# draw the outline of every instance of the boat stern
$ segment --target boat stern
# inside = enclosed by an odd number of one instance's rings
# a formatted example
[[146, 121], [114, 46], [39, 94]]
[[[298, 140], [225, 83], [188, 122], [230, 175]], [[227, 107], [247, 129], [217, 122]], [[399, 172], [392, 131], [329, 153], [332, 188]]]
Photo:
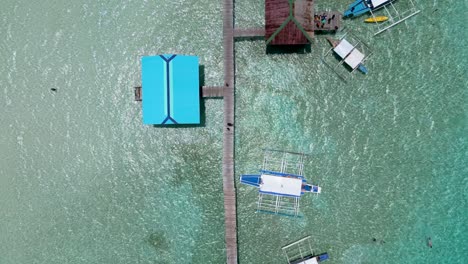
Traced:
[[358, 67], [358, 70], [364, 74], [367, 74], [368, 72], [367, 68], [362, 64], [361, 63]]
[[316, 193], [321, 193], [321, 187], [315, 185], [309, 184], [305, 184], [303, 187], [303, 192], [307, 192]]
[[252, 186], [259, 188], [261, 183], [261, 175], [241, 175], [240, 180], [241, 183]]
[[349, 9], [345, 11], [343, 15], [344, 18], [350, 18], [354, 16], [351, 10]]

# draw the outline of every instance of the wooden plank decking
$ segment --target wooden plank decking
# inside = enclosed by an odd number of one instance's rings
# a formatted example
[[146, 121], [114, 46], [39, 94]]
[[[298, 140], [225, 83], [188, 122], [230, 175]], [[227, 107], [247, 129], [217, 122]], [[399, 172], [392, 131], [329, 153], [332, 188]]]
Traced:
[[234, 29], [234, 37], [264, 37], [265, 35], [265, 29], [263, 28], [247, 28], [245, 29]]
[[234, 31], [233, 0], [223, 0], [223, 35], [224, 57], [224, 111], [223, 146], [223, 170], [222, 168], [223, 178], [224, 206], [225, 210], [225, 238], [226, 244], [227, 264], [238, 264], [237, 247], [237, 234], [236, 211], [236, 198], [234, 176], [234, 131], [235, 129], [234, 116]]
[[[314, 16], [313, 26], [313, 30], [316, 31], [335, 31], [339, 29], [340, 28], [341, 18], [341, 13], [336, 11], [326, 11], [322, 12], [316, 12]], [[323, 16], [324, 18], [325, 24], [324, 22], [323, 24], [321, 20]]]
[[203, 86], [202, 89], [202, 97], [205, 98], [222, 98], [224, 95], [224, 86]]

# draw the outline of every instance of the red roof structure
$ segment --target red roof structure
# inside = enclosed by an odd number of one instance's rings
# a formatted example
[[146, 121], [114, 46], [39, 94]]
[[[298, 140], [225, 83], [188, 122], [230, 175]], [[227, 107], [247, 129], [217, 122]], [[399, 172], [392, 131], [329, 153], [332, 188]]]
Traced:
[[267, 45], [303, 45], [311, 42], [314, 32], [313, 26], [314, 26], [314, 0], [265, 0], [265, 36]]

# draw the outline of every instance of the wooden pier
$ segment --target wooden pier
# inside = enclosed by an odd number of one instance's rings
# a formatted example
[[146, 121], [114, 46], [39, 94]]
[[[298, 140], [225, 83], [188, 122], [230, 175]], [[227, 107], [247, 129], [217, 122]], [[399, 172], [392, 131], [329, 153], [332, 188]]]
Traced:
[[202, 97], [205, 98], [222, 98], [224, 95], [224, 86], [203, 86], [202, 89]]
[[335, 31], [339, 29], [341, 25], [341, 13], [336, 11], [326, 11], [322, 12], [316, 12], [314, 16], [314, 20], [312, 24], [313, 26], [313, 31]]
[[138, 87], [134, 87], [134, 91], [135, 101], [142, 101], [142, 90], [141, 92], [142, 87], [140, 86]]
[[265, 35], [265, 29], [263, 28], [248, 28], [244, 29], [234, 29], [234, 37], [263, 37], [264, 39]]
[[235, 83], [234, 78], [234, 31], [233, 0], [223, 0], [223, 35], [224, 57], [224, 111], [223, 146], [223, 158], [222, 163], [224, 201], [225, 215], [225, 238], [226, 244], [227, 264], [238, 264], [237, 245], [236, 197], [235, 189], [234, 172], [234, 129], [235, 131], [234, 114], [235, 109], [234, 102], [234, 87]]

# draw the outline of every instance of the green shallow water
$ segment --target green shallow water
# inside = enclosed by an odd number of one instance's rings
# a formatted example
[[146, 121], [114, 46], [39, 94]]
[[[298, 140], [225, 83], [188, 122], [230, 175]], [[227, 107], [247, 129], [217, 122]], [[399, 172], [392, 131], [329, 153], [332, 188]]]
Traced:
[[[173, 53], [197, 54], [205, 70], [205, 85], [219, 85], [223, 78], [222, 25], [222, 3], [218, 1], [63, 1], [45, 4], [6, 0], [0, 11], [1, 26], [0, 107], [1, 112], [0, 141], [0, 263], [179, 263], [225, 263], [224, 227], [221, 170], [223, 115], [223, 100], [204, 100], [204, 126], [191, 128], [157, 128], [142, 125], [140, 104], [133, 101], [133, 86], [140, 84], [140, 56], [150, 54]], [[315, 250], [330, 253], [330, 263], [467, 263], [468, 122], [467, 67], [466, 1], [419, 1], [420, 14], [378, 37], [373, 38], [368, 26], [359, 19], [343, 22], [372, 47], [374, 55], [367, 64], [370, 72], [366, 77], [356, 74], [355, 79], [345, 85], [320, 62], [320, 57], [329, 47], [325, 39], [318, 37], [307, 54], [265, 54], [264, 41], [236, 41], [236, 175], [256, 172], [262, 157], [262, 147], [310, 153], [305, 169], [306, 177], [321, 186], [323, 193], [318, 196], [305, 196], [301, 201], [302, 219], [254, 213], [256, 190], [237, 184], [239, 263], [286, 263], [280, 247], [311, 234]], [[235, 1], [236, 27], [254, 27], [263, 26], [263, 1]], [[316, 9], [344, 9], [350, 2], [342, 0], [330, 2], [317, 0]], [[434, 247], [430, 250], [425, 243], [426, 236], [432, 236]], [[372, 242], [372, 238], [384, 240], [384, 244]], [[51, 87], [59, 88], [57, 93], [50, 92]]]

